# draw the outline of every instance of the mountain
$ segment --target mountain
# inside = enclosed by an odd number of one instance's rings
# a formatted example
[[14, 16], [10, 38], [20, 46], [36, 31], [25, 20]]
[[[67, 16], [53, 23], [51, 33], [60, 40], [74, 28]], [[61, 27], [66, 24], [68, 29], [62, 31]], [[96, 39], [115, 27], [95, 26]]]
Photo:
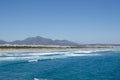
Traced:
[[7, 42], [3, 40], [0, 40], [0, 44], [6, 44]]
[[[69, 46], [76, 46], [79, 44], [66, 40], [53, 40], [51, 39], [38, 36], [36, 37], [30, 37], [23, 40], [18, 40], [11, 42], [5, 42], [8, 44], [19, 44], [22, 45], [20, 44], [33, 45], [56, 45]], [[4, 45], [5, 44], [3, 40], [3, 42], [1, 41]]]

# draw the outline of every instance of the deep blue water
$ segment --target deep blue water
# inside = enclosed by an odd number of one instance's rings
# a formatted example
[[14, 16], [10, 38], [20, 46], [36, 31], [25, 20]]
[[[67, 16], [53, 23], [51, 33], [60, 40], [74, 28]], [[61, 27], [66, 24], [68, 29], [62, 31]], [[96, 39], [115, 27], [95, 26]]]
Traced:
[[[41, 55], [41, 54], [39, 55], [32, 53], [29, 54], [31, 55], [26, 55], [30, 53], [24, 53], [25, 55], [18, 55], [21, 53], [12, 53], [0, 55], [1, 60], [0, 63], [0, 80], [120, 80], [120, 51], [99, 51], [87, 53], [82, 52], [68, 52], [66, 51], [64, 55], [63, 51], [61, 55], [60, 51], [58, 56], [57, 53], [53, 54]], [[29, 57], [27, 56], [31, 57], [26, 59], [26, 56]], [[30, 58], [33, 61], [29, 62]], [[37, 60], [38, 61], [34, 61], [36, 58]], [[21, 59], [19, 59], [15, 58], [17, 57]], [[74, 54], [78, 54], [78, 55], [73, 55]], [[99, 55], [94, 55], [94, 54], [98, 54]], [[51, 56], [54, 56], [54, 57], [51, 58]], [[1, 58], [6, 58], [6, 60], [4, 59]], [[68, 55], [72, 55], [71, 56], [68, 56]], [[85, 54], [86, 55], [84, 55], [81, 54]], [[45, 57], [45, 58], [42, 57], [46, 56]], [[32, 56], [34, 58], [31, 58]], [[72, 54], [70, 53], [74, 53]], [[67, 55], [66, 57], [66, 53]], [[46, 57], [47, 55], [47, 59]], [[21, 58], [22, 56], [22, 60]], [[13, 59], [14, 58], [16, 59]]]

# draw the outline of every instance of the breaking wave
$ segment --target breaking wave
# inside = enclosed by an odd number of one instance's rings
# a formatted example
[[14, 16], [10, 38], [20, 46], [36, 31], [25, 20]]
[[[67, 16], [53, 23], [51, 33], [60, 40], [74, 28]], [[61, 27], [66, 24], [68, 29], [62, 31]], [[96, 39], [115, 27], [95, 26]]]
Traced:
[[48, 79], [43, 79], [39, 78], [41, 79], [35, 78], [32, 80], [46, 80]]
[[107, 50], [96, 50], [82, 51], [78, 50], [76, 51], [60, 51], [56, 52], [42, 53], [0, 53], [0, 61], [7, 61], [22, 60], [27, 60], [29, 62], [36, 62], [40, 60], [52, 59], [63, 58], [69, 57], [80, 56], [98, 56], [103, 55], [97, 52], [105, 51]]

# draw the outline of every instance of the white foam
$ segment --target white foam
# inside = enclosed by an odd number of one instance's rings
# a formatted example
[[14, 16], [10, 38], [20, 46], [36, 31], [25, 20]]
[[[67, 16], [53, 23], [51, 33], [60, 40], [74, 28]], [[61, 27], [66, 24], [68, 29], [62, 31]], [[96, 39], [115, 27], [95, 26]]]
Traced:
[[79, 50], [73, 52], [77, 53], [89, 53], [100, 52], [107, 51], [111, 51], [107, 49], [103, 49], [105, 50], [85, 50], [87, 51], [81, 50], [83, 51]]
[[30, 59], [32, 60], [28, 60], [28, 62], [38, 62], [38, 60], [36, 59]]
[[[100, 50], [95, 50], [91, 51], [93, 50], [87, 51], [82, 51], [78, 50], [80, 51], [72, 51], [58, 52], [43, 53], [0, 53], [0, 61], [4, 61], [17, 60], [27, 60], [29, 62], [37, 62], [39, 60], [52, 59], [63, 58], [75, 56], [99, 56], [103, 54], [97, 53], [93, 53], [96, 52], [100, 52]], [[101, 51], [103, 51], [102, 49]]]
[[43, 78], [37, 79], [39, 78], [35, 78], [32, 80], [48, 80], [46, 79], [41, 79]]
[[66, 56], [70, 57], [75, 56], [100, 56], [102, 54], [66, 54]]
[[34, 78], [33, 80], [40, 80], [38, 78]]
[[75, 51], [75, 53], [91, 53], [96, 51]]

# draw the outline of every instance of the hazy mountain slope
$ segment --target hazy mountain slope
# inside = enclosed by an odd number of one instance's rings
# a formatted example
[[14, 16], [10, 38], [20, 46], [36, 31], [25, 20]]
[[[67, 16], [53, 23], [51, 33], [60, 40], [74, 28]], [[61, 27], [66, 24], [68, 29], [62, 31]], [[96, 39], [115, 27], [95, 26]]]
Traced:
[[7, 42], [3, 40], [0, 40], [0, 44], [7, 44]]
[[79, 44], [66, 40], [53, 40], [51, 39], [38, 36], [36, 37], [30, 37], [23, 40], [17, 40], [9, 43], [12, 44], [21, 44], [34, 45], [64, 45], [75, 46]]

